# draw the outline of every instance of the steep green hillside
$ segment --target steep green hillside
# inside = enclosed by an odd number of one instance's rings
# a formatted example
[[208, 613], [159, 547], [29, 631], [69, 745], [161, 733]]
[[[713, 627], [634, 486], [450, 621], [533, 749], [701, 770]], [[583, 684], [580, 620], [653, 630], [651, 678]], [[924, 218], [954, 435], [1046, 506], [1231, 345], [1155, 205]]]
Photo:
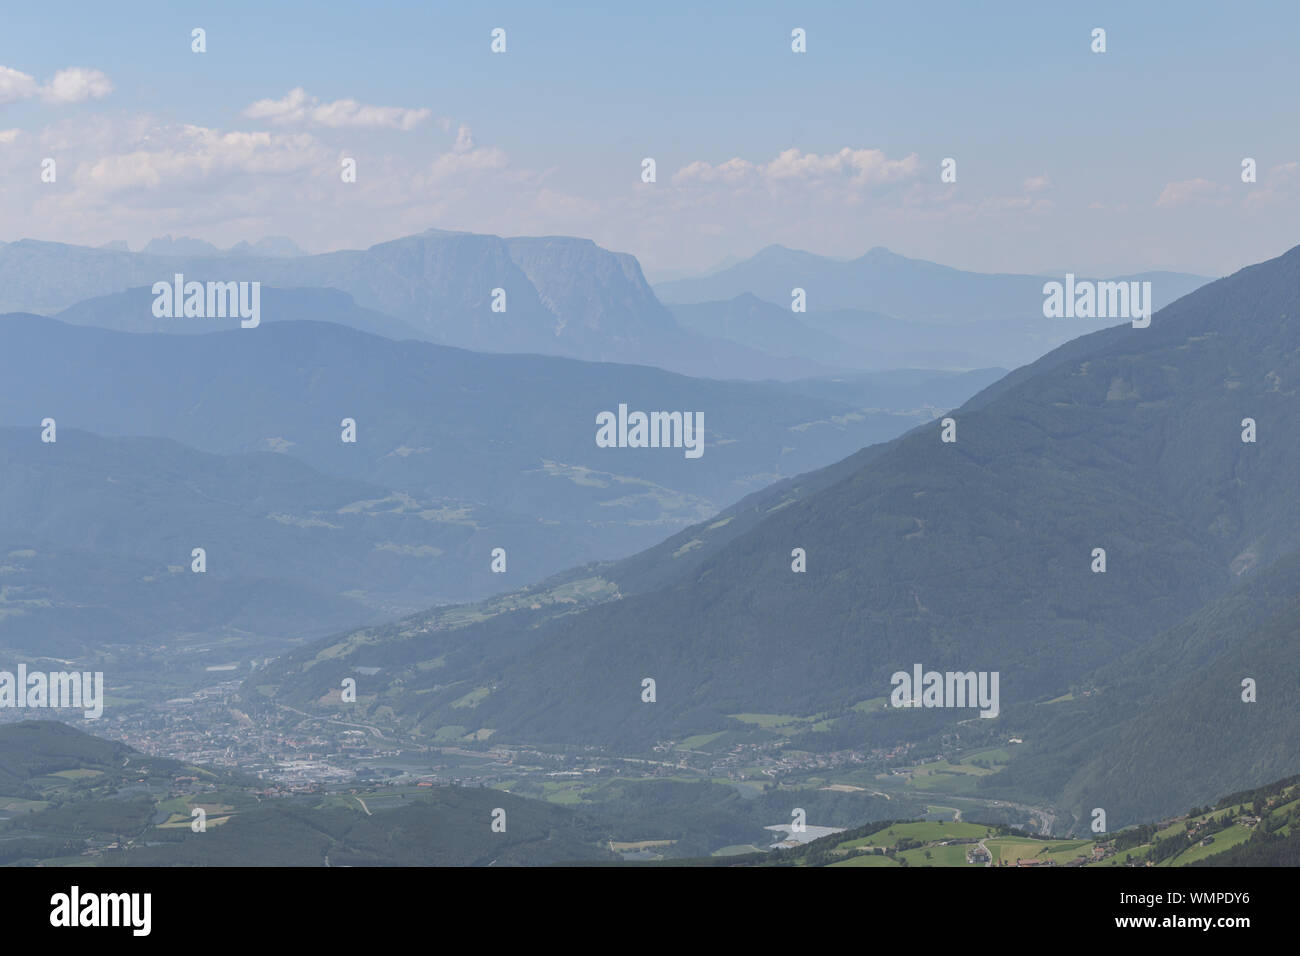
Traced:
[[[544, 865], [580, 860], [613, 859], [613, 854], [600, 846], [603, 831], [571, 810], [486, 789], [437, 788], [427, 796], [411, 797], [404, 806], [365, 813], [355, 809], [314, 805], [306, 800], [296, 806], [280, 803], [254, 808], [230, 818], [229, 822], [197, 834], [184, 827], [165, 831], [154, 828], [132, 848], [104, 854], [103, 865], [157, 866], [164, 865], [243, 866], [433, 866]], [[505, 832], [492, 831], [493, 812], [499, 808], [505, 810]]]
[[[40, 654], [73, 655], [115, 644], [174, 644], [181, 635], [233, 630], [265, 636], [319, 636], [347, 621], [363, 624], [426, 603], [435, 589], [411, 554], [454, 554], [467, 566], [477, 544], [485, 559], [487, 547], [465, 523], [431, 520], [415, 511], [386, 507], [387, 491], [364, 482], [324, 476], [292, 457], [265, 452], [224, 456], [202, 453], [165, 439], [104, 438], [64, 426], [53, 444], [42, 443], [36, 428], [0, 428], [0, 501], [0, 645]], [[195, 548], [206, 551], [206, 572], [191, 572]], [[442, 585], [464, 589], [469, 583], [465, 574]]]
[[[50, 721], [25, 721], [0, 725], [0, 796], [30, 795], [35, 792], [31, 783], [32, 779], [72, 770], [92, 770], [100, 773], [117, 772], [129, 765], [131, 756], [140, 757], [129, 746], [86, 734], [67, 725]], [[173, 764], [172, 760], [158, 763]]]

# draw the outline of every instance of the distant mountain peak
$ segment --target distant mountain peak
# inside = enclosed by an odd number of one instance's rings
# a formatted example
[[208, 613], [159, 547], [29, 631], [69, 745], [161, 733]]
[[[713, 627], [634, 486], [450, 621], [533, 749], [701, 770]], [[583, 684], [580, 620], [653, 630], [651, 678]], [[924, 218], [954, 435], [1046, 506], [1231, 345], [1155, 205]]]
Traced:
[[[173, 237], [169, 234], [163, 237], [153, 239], [141, 250], [144, 254], [164, 256], [184, 256], [207, 257], [242, 256], [270, 258], [294, 258], [306, 256], [306, 252], [291, 239], [281, 236], [266, 236], [253, 243], [243, 240], [224, 251], [208, 241], [186, 236]], [[98, 247], [118, 251], [130, 251], [124, 242], [119, 241]]]
[[252, 244], [242, 241], [229, 249], [228, 253], [232, 255], [255, 255], [276, 258], [293, 258], [307, 255], [307, 253], [290, 238], [279, 236], [268, 236], [263, 238]]
[[435, 227], [431, 227], [417, 234], [421, 236], [446, 237], [473, 235], [477, 234], [461, 230], [448, 230]]
[[221, 250], [216, 246], [204, 240], [186, 236], [174, 237], [169, 234], [163, 237], [151, 239], [142, 251], [146, 254], [166, 256], [214, 255], [222, 255]]

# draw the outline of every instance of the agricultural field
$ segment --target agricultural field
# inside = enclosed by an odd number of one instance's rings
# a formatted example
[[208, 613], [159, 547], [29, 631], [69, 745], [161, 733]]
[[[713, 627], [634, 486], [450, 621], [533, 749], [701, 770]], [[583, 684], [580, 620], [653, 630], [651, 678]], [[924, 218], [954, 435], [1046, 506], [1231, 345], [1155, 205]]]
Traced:
[[994, 864], [1013, 866], [1020, 860], [1028, 861], [1049, 862], [1060, 867], [1082, 856], [1090, 857], [1093, 840], [1058, 841], [1011, 837], [1001, 837], [988, 840], [986, 844], [993, 855]]
[[[1205, 807], [1178, 818], [1090, 838], [1044, 838], [1005, 826], [947, 819], [907, 820], [870, 824], [753, 861], [757, 865], [908, 867], [1000, 867], [1185, 866], [1205, 863], [1227, 853], [1235, 858], [1248, 849], [1277, 847], [1280, 838], [1287, 838], [1300, 818], [1300, 783], [1292, 779], [1225, 799], [1215, 808]], [[928, 805], [928, 815], [955, 808]], [[991, 862], [980, 860], [979, 844], [989, 851]], [[978, 858], [967, 863], [967, 853]]]
[[972, 823], [949, 823], [941, 821], [922, 821], [892, 824], [888, 828], [860, 839], [847, 841], [838, 846], [842, 849], [851, 849], [862, 846], [883, 847], [894, 847], [901, 840], [918, 841], [922, 843], [934, 843], [956, 839], [978, 839], [992, 836], [995, 832], [993, 827]]

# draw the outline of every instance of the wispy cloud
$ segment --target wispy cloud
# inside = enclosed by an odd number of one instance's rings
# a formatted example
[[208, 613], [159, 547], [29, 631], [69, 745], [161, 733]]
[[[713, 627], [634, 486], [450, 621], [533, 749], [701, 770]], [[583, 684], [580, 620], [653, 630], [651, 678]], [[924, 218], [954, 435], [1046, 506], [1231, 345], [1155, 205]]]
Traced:
[[109, 95], [114, 88], [110, 78], [100, 70], [82, 67], [71, 67], [59, 70], [46, 85], [39, 84], [33, 76], [0, 64], [0, 104], [28, 99], [38, 96], [50, 104], [71, 104], [93, 99], [101, 99]]
[[1199, 202], [1214, 203], [1226, 201], [1226, 188], [1204, 178], [1187, 179], [1166, 184], [1156, 202], [1156, 206], [1173, 207]]
[[1053, 184], [1050, 177], [1046, 172], [1041, 175], [1028, 178], [1023, 182], [1023, 188], [1028, 193], [1034, 193], [1043, 191], [1052, 187]]
[[1300, 188], [1300, 162], [1292, 161], [1270, 167], [1260, 179], [1258, 185], [1252, 186], [1247, 194], [1245, 201], [1246, 206], [1254, 208], [1274, 205], [1293, 200]]
[[187, 125], [179, 127], [161, 127], [152, 131], [147, 141], [126, 152], [111, 153], [78, 165], [74, 181], [78, 188], [103, 194], [126, 190], [188, 183], [195, 184], [251, 175], [280, 175], [327, 163], [329, 154], [307, 134], [275, 134], [264, 132], [222, 132], [199, 126]]
[[0, 64], [0, 105], [30, 98], [36, 94], [39, 87], [34, 77]]
[[915, 153], [899, 159], [889, 159], [883, 151], [876, 149], [854, 149], [846, 147], [837, 152], [827, 154], [805, 153], [796, 148], [787, 148], [767, 163], [756, 163], [737, 157], [716, 165], [696, 160], [674, 173], [672, 184], [678, 186], [723, 184], [728, 185], [765, 184], [770, 186], [825, 185], [840, 184], [854, 189], [901, 182], [913, 178], [919, 169], [919, 159]]
[[99, 70], [79, 67], [72, 67], [57, 72], [49, 83], [41, 89], [40, 94], [47, 102], [65, 104], [76, 103], [91, 99], [101, 99], [109, 95], [113, 90], [113, 84], [106, 74]]
[[322, 103], [317, 97], [311, 96], [301, 87], [297, 87], [280, 99], [264, 99], [256, 101], [242, 112], [245, 117], [286, 126], [312, 126], [335, 129], [385, 129], [410, 131], [433, 115], [428, 108], [412, 109], [399, 107], [367, 105], [349, 98]]

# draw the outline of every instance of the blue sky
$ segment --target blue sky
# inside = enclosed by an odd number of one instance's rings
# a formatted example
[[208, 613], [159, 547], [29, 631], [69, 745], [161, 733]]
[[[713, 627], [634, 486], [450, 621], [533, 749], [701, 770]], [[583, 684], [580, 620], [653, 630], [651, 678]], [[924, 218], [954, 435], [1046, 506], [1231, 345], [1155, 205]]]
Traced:
[[[432, 226], [507, 234], [573, 233], [639, 256], [650, 275], [703, 269], [774, 242], [847, 258], [879, 244], [910, 255], [984, 271], [1125, 271], [1161, 267], [1219, 275], [1300, 243], [1300, 141], [1294, 99], [1300, 4], [768, 3], [679, 4], [448, 4], [228, 3], [210, 5], [78, 4], [6, 10], [0, 48], [0, 241], [31, 237], [92, 244], [124, 238], [136, 249], [155, 234], [195, 235], [223, 245], [268, 234], [289, 236], [311, 251], [363, 246]], [[957, 184], [939, 183], [939, 162], [950, 155], [959, 163]], [[339, 182], [342, 156], [358, 159], [358, 183]], [[208, 53], [190, 52], [190, 29], [207, 29]], [[1241, 159], [1257, 159], [1259, 182], [1240, 182]], [[1108, 31], [1105, 55], [1088, 49], [1094, 26]], [[507, 30], [507, 53], [488, 50], [493, 27]], [[808, 53], [790, 52], [793, 27], [807, 30]], [[39, 182], [45, 156], [58, 162], [57, 183]], [[656, 159], [657, 183], [640, 183], [640, 162]]]

